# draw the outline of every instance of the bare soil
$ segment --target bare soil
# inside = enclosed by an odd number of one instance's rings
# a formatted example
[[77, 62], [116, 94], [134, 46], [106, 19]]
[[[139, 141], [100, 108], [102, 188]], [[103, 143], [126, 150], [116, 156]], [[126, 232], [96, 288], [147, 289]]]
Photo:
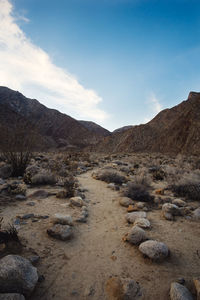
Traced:
[[[118, 202], [119, 193], [108, 188], [106, 183], [91, 178], [91, 171], [77, 177], [82, 187], [88, 190], [85, 194], [89, 213], [88, 221], [84, 224], [74, 223], [74, 236], [72, 240], [65, 242], [50, 238], [45, 231], [50, 227], [51, 218], [55, 213], [70, 214], [74, 216], [79, 212], [79, 208], [65, 208], [61, 204], [67, 203], [68, 199], [57, 199], [54, 195], [43, 199], [30, 199], [26, 201], [17, 202], [11, 206], [1, 207], [1, 216], [4, 216], [4, 223], [11, 223], [16, 216], [31, 213], [51, 216], [47, 219], [41, 219], [37, 222], [33, 222], [29, 218], [26, 225], [20, 225], [19, 236], [27, 246], [35, 251], [41, 258], [37, 265], [39, 274], [44, 275], [45, 280], [38, 284], [30, 300], [40, 299], [45, 300], [66, 300], [71, 299], [80, 300], [87, 299], [102, 300], [106, 299], [105, 290], [106, 281], [112, 276], [135, 279], [143, 289], [146, 300], [169, 300], [169, 293], [170, 283], [180, 278], [184, 278], [190, 289], [192, 288], [192, 278], [200, 276], [200, 241], [199, 237], [200, 223], [181, 217], [172, 222], [162, 219], [160, 210], [154, 210], [147, 213], [147, 218], [151, 221], [152, 228], [147, 233], [149, 238], [155, 239], [166, 243], [170, 250], [170, 257], [162, 263], [155, 263], [142, 256], [137, 247], [124, 242], [122, 238], [131, 226], [125, 221], [126, 208], [121, 207]], [[56, 192], [56, 188], [45, 186], [44, 190]], [[28, 189], [29, 195], [39, 188]], [[31, 201], [35, 201], [35, 206], [25, 205]]]

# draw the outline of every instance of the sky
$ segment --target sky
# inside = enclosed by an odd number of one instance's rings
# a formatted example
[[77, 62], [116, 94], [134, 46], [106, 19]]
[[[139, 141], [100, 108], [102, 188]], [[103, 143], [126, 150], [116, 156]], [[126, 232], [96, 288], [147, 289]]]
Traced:
[[37, 99], [42, 103], [51, 108], [55, 108], [77, 119], [93, 121], [110, 130], [127, 125], [135, 125], [147, 122], [155, 116], [160, 110], [174, 106], [186, 99], [190, 91], [200, 91], [200, 0], [47, 0], [0, 0], [0, 84], [21, 92], [28, 97]]

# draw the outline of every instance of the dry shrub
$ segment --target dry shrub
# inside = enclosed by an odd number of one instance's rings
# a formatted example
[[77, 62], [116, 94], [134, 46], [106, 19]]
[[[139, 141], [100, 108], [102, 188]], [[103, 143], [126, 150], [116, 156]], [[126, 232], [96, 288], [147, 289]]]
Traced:
[[174, 195], [180, 197], [184, 197], [189, 200], [200, 201], [200, 172], [198, 171], [194, 172], [192, 172], [188, 174], [184, 174], [184, 176], [180, 179], [178, 180], [176, 184], [173, 184], [168, 187], [173, 191]]
[[126, 177], [115, 172], [107, 171], [106, 171], [104, 172], [98, 176], [99, 180], [105, 181], [105, 182], [109, 183], [113, 183], [121, 185], [123, 185], [121, 184], [127, 182]]
[[70, 177], [65, 179], [64, 183], [64, 187], [66, 192], [66, 197], [73, 197], [75, 194], [75, 184], [76, 186], [75, 180], [73, 176]]
[[54, 174], [48, 173], [39, 173], [35, 175], [31, 178], [31, 184], [34, 185], [52, 185], [56, 183], [56, 179]]
[[133, 183], [129, 183], [127, 188], [124, 193], [125, 196], [131, 198], [132, 200], [145, 202], [149, 202], [153, 201], [154, 197], [150, 195], [148, 187], [145, 185], [139, 184], [132, 182]]

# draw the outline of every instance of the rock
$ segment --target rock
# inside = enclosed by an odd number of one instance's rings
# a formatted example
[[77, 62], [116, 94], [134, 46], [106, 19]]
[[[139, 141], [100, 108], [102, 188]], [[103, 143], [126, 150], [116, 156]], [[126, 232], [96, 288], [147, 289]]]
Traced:
[[38, 190], [29, 195], [29, 198], [44, 199], [48, 197], [49, 195], [50, 194], [46, 191], [41, 189], [39, 190]]
[[194, 284], [196, 289], [197, 299], [198, 300], [200, 300], [200, 279], [193, 279]]
[[52, 227], [48, 229], [47, 228], [47, 233], [51, 236], [57, 239], [65, 241], [66, 240], [72, 239], [71, 238], [73, 234], [72, 229], [69, 225], [65, 225], [57, 224]]
[[173, 282], [172, 284], [171, 282], [170, 295], [171, 300], [193, 300], [193, 296], [192, 295], [186, 287], [176, 282]]
[[74, 197], [70, 198], [70, 204], [74, 206], [81, 207], [85, 204], [84, 203], [81, 197], [77, 196], [78, 197]]
[[196, 209], [193, 211], [193, 219], [198, 220], [200, 220], [200, 207]]
[[27, 202], [26, 205], [31, 206], [35, 206], [35, 202]]
[[127, 209], [127, 212], [131, 212], [135, 211], [135, 207], [133, 205], [129, 205]]
[[29, 219], [34, 217], [34, 214], [32, 213], [28, 213], [30, 214], [26, 214], [21, 217], [21, 219], [25, 219], [23, 220]]
[[6, 164], [4, 166], [0, 167], [0, 176], [2, 179], [6, 179], [10, 177], [12, 174], [12, 167], [10, 165]]
[[120, 197], [119, 199], [119, 203], [121, 206], [128, 207], [130, 205], [134, 204], [133, 200], [127, 197]]
[[146, 218], [146, 212], [140, 211], [136, 212], [138, 211], [134, 212], [133, 212], [126, 214], [126, 220], [130, 223], [134, 223], [136, 219], [141, 218]]
[[172, 215], [173, 216], [177, 216], [181, 214], [180, 212], [180, 208], [174, 204], [168, 203], [164, 203], [166, 204], [163, 204], [162, 208], [162, 212], [164, 213], [168, 213]]
[[150, 241], [146, 241], [139, 245], [139, 251], [143, 253], [145, 255], [151, 259], [156, 261], [160, 261], [167, 257], [169, 255], [169, 251], [167, 246], [164, 243], [152, 240], [148, 240]]
[[25, 300], [24, 296], [20, 294], [14, 293], [3, 293], [5, 294], [0, 294], [0, 300]]
[[139, 209], [143, 209], [145, 207], [145, 203], [141, 202], [137, 202], [139, 203], [136, 203], [136, 207]]
[[122, 282], [123, 285], [122, 290], [123, 290], [122, 295], [123, 293], [122, 299], [125, 300], [136, 300], [141, 299], [142, 295], [142, 292], [139, 284], [133, 280], [129, 279], [123, 279]]
[[140, 287], [138, 283], [131, 279], [121, 279], [117, 277], [112, 277], [108, 279], [105, 286], [106, 298], [108, 300], [137, 300], [142, 299], [142, 292]]
[[113, 190], [119, 190], [119, 188], [116, 184], [115, 186], [115, 183], [109, 183], [107, 186], [107, 188], [109, 188]]
[[186, 202], [180, 199], [175, 199], [172, 201], [172, 205], [173, 204], [179, 207], [184, 207], [188, 204]]
[[53, 222], [56, 224], [69, 225], [73, 225], [72, 217], [69, 215], [67, 215], [59, 214], [58, 213], [54, 215]]
[[149, 220], [145, 218], [137, 218], [135, 222], [134, 221], [134, 225], [136, 225], [142, 228], [148, 229], [148, 227], [149, 229], [151, 225], [150, 224]]
[[34, 289], [38, 280], [37, 268], [33, 267], [29, 260], [17, 255], [8, 255], [6, 256], [0, 260], [0, 292], [7, 293], [18, 293], [22, 294], [26, 296], [30, 296], [30, 295]]
[[56, 198], [61, 198], [59, 199], [66, 198], [68, 193], [66, 192], [68, 191], [63, 190], [61, 191], [60, 191], [56, 194]]
[[163, 212], [163, 216], [165, 219], [170, 221], [174, 220], [174, 218], [172, 214], [167, 212]]
[[20, 200], [21, 201], [26, 200], [26, 196], [19, 194], [20, 195], [16, 195], [15, 198], [16, 200]]
[[139, 245], [139, 244], [147, 239], [147, 237], [145, 231], [141, 228], [136, 225], [137, 226], [133, 226], [127, 236], [126, 240], [130, 243], [135, 245]]

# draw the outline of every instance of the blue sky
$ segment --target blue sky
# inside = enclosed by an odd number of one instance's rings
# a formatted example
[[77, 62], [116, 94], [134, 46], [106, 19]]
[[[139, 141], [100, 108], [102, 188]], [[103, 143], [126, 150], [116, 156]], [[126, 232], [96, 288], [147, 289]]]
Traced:
[[48, 0], [0, 0], [0, 11], [4, 11], [3, 16], [5, 20], [3, 27], [11, 34], [6, 37], [4, 32], [0, 29], [0, 84], [9, 86], [19, 90], [27, 96], [36, 98], [48, 106], [56, 108], [78, 119], [93, 120], [111, 130], [126, 125], [144, 123], [152, 118], [162, 109], [174, 106], [186, 98], [190, 90], [200, 91], [200, 1], [196, 0], [61, 0], [54, 1]]

